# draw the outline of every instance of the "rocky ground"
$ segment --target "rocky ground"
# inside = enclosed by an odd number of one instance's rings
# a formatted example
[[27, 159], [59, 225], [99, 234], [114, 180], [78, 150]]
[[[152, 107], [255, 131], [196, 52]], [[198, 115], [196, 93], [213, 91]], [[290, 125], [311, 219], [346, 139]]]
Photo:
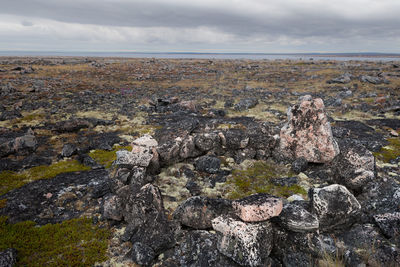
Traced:
[[[4, 238], [0, 238], [0, 265], [23, 265], [36, 257], [39, 252], [10, 241], [11, 230], [33, 220], [36, 229], [75, 223], [77, 219], [90, 218], [93, 232], [106, 237], [104, 249], [87, 250], [92, 236], [86, 233], [81, 242], [69, 244], [73, 252], [60, 249], [43, 255], [38, 262], [49, 265], [72, 265], [77, 262], [85, 265], [108, 266], [313, 266], [400, 266], [400, 62], [282, 60], [271, 61], [233, 60], [78, 58], [3, 58], [0, 62], [0, 229]], [[22, 242], [36, 242], [40, 235]]]

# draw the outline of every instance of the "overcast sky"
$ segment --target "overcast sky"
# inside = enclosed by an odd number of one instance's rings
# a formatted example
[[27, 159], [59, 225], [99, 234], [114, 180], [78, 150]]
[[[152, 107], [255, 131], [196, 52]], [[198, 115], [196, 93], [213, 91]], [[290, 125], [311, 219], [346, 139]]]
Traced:
[[57, 50], [80, 51], [108, 51], [217, 52], [263, 52], [267, 53], [288, 52], [391, 52], [400, 53], [400, 0], [163, 0], [147, 0], [143, 1], [131, 0], [0, 0], [0, 50], [26, 50], [53, 51]]

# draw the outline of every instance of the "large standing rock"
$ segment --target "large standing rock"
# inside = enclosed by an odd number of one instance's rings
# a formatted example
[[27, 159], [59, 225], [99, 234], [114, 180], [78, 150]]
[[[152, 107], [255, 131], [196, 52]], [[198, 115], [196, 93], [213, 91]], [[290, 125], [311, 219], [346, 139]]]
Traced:
[[359, 212], [361, 208], [360, 204], [354, 196], [354, 195], [349, 192], [346, 187], [337, 184], [333, 184], [322, 188], [316, 188], [311, 191], [312, 207], [313, 212], [315, 212], [319, 219], [321, 229], [324, 230], [333, 229], [350, 224], [355, 221], [355, 217]]
[[285, 156], [291, 158], [297, 158], [304, 157], [308, 162], [323, 163], [331, 161], [335, 156], [339, 154], [339, 149], [337, 144], [333, 138], [331, 127], [326, 115], [323, 102], [321, 98], [313, 99], [308, 95], [301, 98], [301, 102], [288, 109], [288, 121], [281, 130], [280, 135], [280, 149]]
[[254, 224], [242, 222], [226, 216], [220, 216], [212, 221], [213, 229], [218, 232], [218, 250], [223, 254], [229, 257], [239, 264], [249, 266], [263, 266], [268, 261], [268, 257], [272, 249], [272, 245], [273, 237], [271, 224], [268, 222]]
[[220, 215], [229, 213], [232, 209], [231, 203], [229, 200], [221, 199], [213, 199], [201, 196], [195, 196], [190, 198], [185, 201], [176, 209], [174, 213], [174, 217], [183, 225], [191, 227], [197, 229], [205, 229], [212, 228], [211, 221]]
[[336, 174], [334, 178], [337, 183], [345, 185], [348, 188], [358, 191], [370, 181], [374, 180], [375, 174], [375, 159], [372, 153], [368, 150], [362, 145], [350, 140], [344, 139], [339, 142], [339, 145], [341, 153], [339, 155], [335, 160], [333, 164]]
[[134, 243], [139, 242], [153, 249], [156, 254], [173, 246], [174, 242], [174, 228], [168, 220], [166, 216], [160, 191], [157, 187], [150, 184], [143, 186], [137, 194], [131, 194], [128, 198], [123, 209], [123, 215], [125, 220], [128, 224], [131, 234], [130, 240]]
[[258, 222], [267, 220], [274, 216], [278, 216], [282, 210], [282, 200], [276, 197], [266, 194], [261, 193], [259, 194], [255, 194], [233, 202], [232, 205], [236, 215], [240, 217], [243, 221], [250, 222]]

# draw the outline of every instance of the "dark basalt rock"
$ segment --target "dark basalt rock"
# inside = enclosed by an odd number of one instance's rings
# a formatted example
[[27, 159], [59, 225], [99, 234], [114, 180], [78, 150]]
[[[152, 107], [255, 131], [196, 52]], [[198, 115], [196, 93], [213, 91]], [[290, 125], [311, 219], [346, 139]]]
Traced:
[[61, 156], [64, 157], [70, 157], [75, 154], [77, 153], [78, 149], [74, 144], [67, 143], [69, 144], [65, 144], [62, 149]]
[[219, 158], [210, 156], [202, 156], [196, 160], [194, 164], [195, 168], [197, 171], [206, 172], [212, 174], [214, 174], [218, 172], [219, 171], [221, 162]]
[[0, 266], [3, 267], [12, 267], [16, 265], [17, 259], [17, 252], [15, 249], [11, 248], [10, 248], [0, 252]]
[[234, 109], [238, 111], [242, 111], [247, 110], [254, 107], [259, 103], [257, 98], [250, 98], [246, 99], [243, 99], [239, 101], [235, 106], [234, 104]]
[[152, 248], [144, 244], [139, 242], [135, 242], [132, 247], [131, 251], [128, 253], [128, 257], [132, 259], [133, 261], [142, 266], [149, 266], [155, 257], [156, 256]]
[[196, 196], [188, 199], [178, 206], [174, 213], [174, 218], [179, 221], [183, 225], [197, 229], [207, 229], [212, 228], [211, 221], [217, 217], [224, 214], [228, 214], [232, 212], [232, 208], [231, 201], [224, 199], [213, 199], [202, 196]]
[[61, 174], [51, 179], [38, 180], [30, 183], [6, 193], [1, 197], [7, 199], [6, 206], [0, 210], [0, 215], [8, 216], [9, 222], [14, 223], [22, 221], [31, 220], [41, 225], [49, 223], [57, 223], [77, 217], [84, 211], [75, 209], [73, 205], [67, 204], [76, 201], [98, 201], [92, 199], [92, 192], [96, 192], [98, 186], [103, 187], [102, 181], [108, 181], [108, 172], [104, 170], [92, 170], [92, 171], [68, 173]]
[[186, 234], [184, 239], [180, 246], [175, 249], [174, 257], [176, 260], [177, 265], [184, 267], [207, 266], [235, 267], [239, 265], [227, 257], [219, 253], [217, 249], [217, 236], [201, 229], [196, 231], [191, 231]]

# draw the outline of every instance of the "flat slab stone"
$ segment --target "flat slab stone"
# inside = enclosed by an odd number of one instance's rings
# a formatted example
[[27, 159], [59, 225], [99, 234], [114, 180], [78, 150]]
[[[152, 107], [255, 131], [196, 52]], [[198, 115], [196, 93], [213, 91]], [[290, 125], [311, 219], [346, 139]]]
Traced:
[[276, 197], [266, 194], [261, 193], [259, 194], [255, 194], [245, 198], [238, 200], [232, 202], [232, 206], [235, 213], [239, 218], [246, 222], [258, 222], [265, 221], [273, 217], [277, 216], [281, 213], [283, 205], [282, 200]]

